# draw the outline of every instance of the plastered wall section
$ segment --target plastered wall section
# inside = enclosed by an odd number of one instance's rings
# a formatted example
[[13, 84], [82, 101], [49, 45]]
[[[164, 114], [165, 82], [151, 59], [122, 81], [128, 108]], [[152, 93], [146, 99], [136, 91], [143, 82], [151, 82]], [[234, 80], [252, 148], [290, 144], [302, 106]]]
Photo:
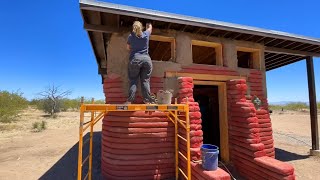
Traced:
[[[183, 66], [193, 66], [192, 55], [192, 49], [191, 40], [197, 40], [213, 42], [222, 44], [223, 54], [223, 66], [235, 71], [239, 73], [240, 76], [248, 77], [250, 72], [253, 69], [239, 68], [237, 66], [237, 47], [251, 48], [259, 50], [260, 62], [254, 68], [262, 72], [263, 79], [262, 80], [262, 87], [264, 91], [265, 97], [267, 97], [266, 84], [266, 79], [264, 53], [264, 46], [260, 44], [242, 41], [229, 40], [223, 38], [209, 37], [182, 32], [171, 31], [163, 33], [159, 32], [156, 34], [170, 37], [174, 37], [176, 40], [176, 50], [175, 48], [176, 58], [172, 61], [167, 62], [161, 61], [153, 61], [153, 69], [152, 76], [159, 77], [163, 77], [166, 71], [180, 71]], [[127, 33], [114, 33], [111, 37], [106, 47], [107, 55], [107, 74], [109, 75], [116, 74], [122, 76], [124, 92], [127, 92], [128, 86], [128, 76], [127, 72], [129, 57], [129, 51], [126, 49], [127, 39], [129, 32]], [[173, 88], [172, 85], [175, 82], [171, 79], [167, 79], [165, 83], [168, 87]], [[250, 87], [250, 84], [247, 85]], [[250, 88], [249, 91], [250, 94]]]

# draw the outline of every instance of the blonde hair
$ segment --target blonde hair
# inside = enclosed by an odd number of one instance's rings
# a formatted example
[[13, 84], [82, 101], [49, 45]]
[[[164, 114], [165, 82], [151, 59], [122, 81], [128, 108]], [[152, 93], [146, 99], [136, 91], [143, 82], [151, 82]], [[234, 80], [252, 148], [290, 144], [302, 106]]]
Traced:
[[133, 24], [133, 30], [132, 30], [135, 34], [137, 37], [141, 37], [142, 36], [142, 32], [143, 28], [142, 23], [138, 21], [135, 21]]

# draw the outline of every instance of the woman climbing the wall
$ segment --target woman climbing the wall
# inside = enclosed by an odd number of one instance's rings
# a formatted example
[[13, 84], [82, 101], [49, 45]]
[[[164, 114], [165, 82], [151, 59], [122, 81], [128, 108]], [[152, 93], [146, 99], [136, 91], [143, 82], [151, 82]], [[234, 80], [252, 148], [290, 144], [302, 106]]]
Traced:
[[152, 62], [150, 57], [148, 53], [149, 45], [149, 39], [152, 32], [152, 24], [146, 24], [146, 29], [144, 32], [143, 29], [142, 22], [136, 21], [133, 24], [133, 31], [129, 34], [127, 44], [127, 49], [130, 50], [130, 54], [128, 66], [129, 90], [129, 95], [126, 103], [131, 104], [135, 98], [135, 94], [137, 90], [137, 84], [140, 77], [141, 89], [144, 103], [148, 104], [150, 103], [154, 103], [154, 99], [151, 97], [150, 88], [150, 78], [152, 70]]

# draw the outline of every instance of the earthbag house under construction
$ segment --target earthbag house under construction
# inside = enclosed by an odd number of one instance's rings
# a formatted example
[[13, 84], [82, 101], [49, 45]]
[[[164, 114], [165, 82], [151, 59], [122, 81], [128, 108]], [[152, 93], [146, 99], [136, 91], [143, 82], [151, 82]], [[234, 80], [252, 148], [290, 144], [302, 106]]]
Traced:
[[[200, 147], [203, 143], [216, 145], [220, 147], [220, 160], [225, 163], [233, 164], [238, 172], [243, 176], [249, 179], [295, 179], [294, 168], [289, 164], [276, 160], [272, 128], [268, 107], [266, 84], [266, 71], [281, 67], [307, 58], [309, 63], [308, 70], [313, 75], [312, 56], [320, 56], [320, 40], [278, 32], [203, 19], [101, 2], [81, 0], [80, 5], [84, 26], [88, 34], [98, 65], [98, 71], [101, 76], [107, 104], [123, 104], [126, 100], [128, 89], [127, 66], [130, 53], [126, 49], [127, 38], [131, 30], [133, 21], [138, 20], [144, 23], [151, 22], [154, 26], [149, 46], [149, 53], [153, 62], [153, 69], [151, 81], [151, 91], [155, 94], [161, 89], [174, 89], [174, 98], [178, 98], [178, 103], [188, 103], [190, 108], [190, 115], [191, 159], [192, 179], [230, 179], [230, 175], [220, 168], [215, 171], [204, 171], [196, 162], [201, 159]], [[104, 178], [109, 179], [160, 179], [175, 178], [175, 151], [174, 128], [167, 117], [163, 112], [151, 112], [138, 111], [134, 112], [111, 112], [104, 117], [102, 131], [101, 171]], [[188, 150], [185, 143], [179, 143], [179, 150], [185, 155]], [[252, 101], [258, 97], [261, 101], [260, 108], [256, 108]], [[186, 162], [182, 157], [179, 161], [182, 170], [186, 170]], [[142, 103], [142, 97], [138, 96], [135, 103]]]

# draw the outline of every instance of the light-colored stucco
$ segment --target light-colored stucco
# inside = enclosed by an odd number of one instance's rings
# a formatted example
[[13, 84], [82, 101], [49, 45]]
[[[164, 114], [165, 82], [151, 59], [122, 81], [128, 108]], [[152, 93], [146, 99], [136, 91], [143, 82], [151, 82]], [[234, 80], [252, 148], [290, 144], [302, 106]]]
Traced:
[[[260, 52], [260, 61], [259, 65], [255, 65], [255, 69], [261, 70], [263, 75], [263, 87], [265, 95], [266, 93], [266, 82], [265, 69], [264, 50], [264, 46], [260, 44], [250, 42], [231, 40], [222, 38], [210, 37], [183, 32], [169, 31], [165, 32], [155, 32], [158, 34], [175, 38], [176, 42], [176, 50], [175, 48], [176, 58], [171, 62], [157, 61], [153, 61], [153, 69], [152, 76], [160, 77], [164, 77], [164, 73], [167, 71], [180, 71], [183, 66], [188, 66], [192, 65], [192, 53], [191, 40], [197, 40], [214, 42], [222, 44], [223, 50], [223, 66], [227, 67], [231, 70], [237, 71], [241, 76], [249, 77], [250, 69], [240, 68], [237, 67], [237, 47], [242, 47], [247, 48], [258, 49]], [[122, 78], [124, 91], [127, 92], [128, 86], [128, 80], [127, 69], [129, 58], [129, 52], [126, 48], [127, 39], [129, 32], [127, 33], [118, 33], [112, 34], [111, 38], [106, 47], [107, 55], [107, 74], [119, 74]], [[169, 88], [173, 88], [173, 83], [172, 79], [165, 81], [165, 85]]]

